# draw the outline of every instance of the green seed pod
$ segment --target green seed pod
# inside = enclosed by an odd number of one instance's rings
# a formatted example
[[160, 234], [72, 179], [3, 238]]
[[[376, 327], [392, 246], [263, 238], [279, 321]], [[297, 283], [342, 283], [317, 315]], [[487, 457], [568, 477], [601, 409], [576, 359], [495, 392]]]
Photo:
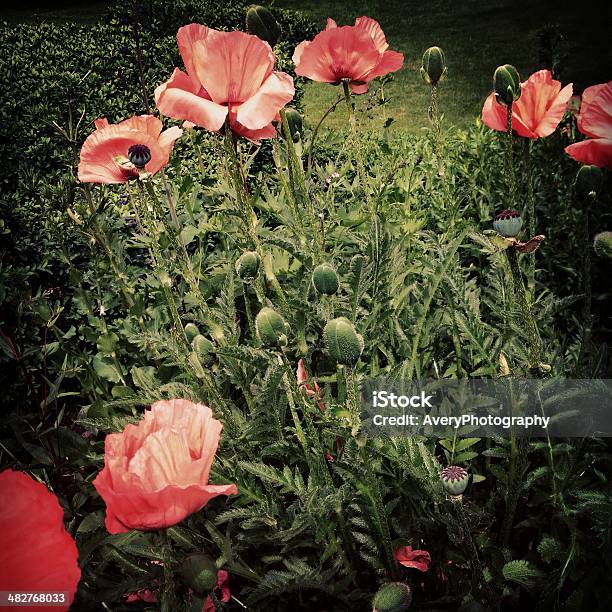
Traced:
[[331, 265], [324, 263], [313, 268], [312, 280], [315, 287], [318, 292], [325, 295], [333, 295], [338, 291], [339, 283], [337, 274]]
[[298, 142], [303, 134], [303, 119], [301, 114], [294, 108], [289, 107], [284, 110], [285, 114], [293, 142]]
[[435, 86], [444, 76], [447, 70], [445, 60], [445, 56], [443, 50], [439, 47], [435, 46], [427, 49], [423, 55], [422, 62], [421, 75], [424, 81], [430, 85]]
[[608, 231], [599, 233], [595, 236], [594, 243], [594, 249], [597, 255], [608, 259], [612, 259], [612, 232]]
[[514, 210], [506, 209], [495, 215], [493, 223], [493, 228], [501, 235], [505, 237], [516, 237], [522, 228], [523, 222], [520, 213]]
[[206, 555], [202, 554], [193, 554], [186, 557], [182, 563], [179, 572], [184, 581], [198, 596], [203, 597], [209, 594], [214, 588], [217, 582], [217, 568], [213, 560]]
[[263, 307], [256, 317], [255, 322], [256, 332], [258, 337], [264, 346], [285, 346], [287, 342], [287, 337], [286, 335], [288, 327], [282, 316], [272, 309], [268, 307]]
[[442, 470], [441, 477], [444, 488], [448, 494], [454, 497], [462, 494], [467, 487], [470, 478], [468, 473], [464, 468], [457, 466], [448, 466]]
[[201, 334], [197, 334], [192, 341], [192, 347], [198, 358], [198, 359], [203, 366], [210, 366], [214, 361], [214, 346], [211, 341]]
[[383, 585], [375, 595], [372, 603], [373, 607], [373, 612], [405, 612], [411, 606], [412, 600], [412, 593], [410, 587], [406, 584], [398, 582], [392, 582]]
[[576, 176], [575, 185], [576, 192], [579, 198], [583, 200], [591, 199], [595, 200], [601, 187], [603, 179], [602, 173], [599, 167], [592, 165], [585, 165], [581, 167]]
[[520, 77], [518, 72], [514, 66], [507, 64], [496, 68], [494, 75], [494, 88], [497, 101], [501, 104], [508, 106], [519, 99], [521, 94]]
[[272, 14], [266, 7], [255, 5], [249, 8], [246, 13], [246, 29], [249, 34], [252, 34], [267, 42], [273, 47], [279, 41], [281, 34], [281, 30], [280, 26]]
[[251, 280], [257, 277], [261, 261], [261, 259], [258, 253], [254, 251], [246, 251], [236, 260], [235, 268], [238, 275], [242, 280]]
[[185, 335], [189, 343], [192, 343], [195, 337], [200, 334], [198, 327], [193, 323], [189, 323], [184, 326]]
[[342, 317], [329, 321], [325, 326], [323, 332], [323, 337], [327, 351], [331, 358], [340, 364], [349, 365], [354, 365], [358, 360], [364, 348], [364, 342], [362, 336], [357, 333], [352, 323], [347, 318]]

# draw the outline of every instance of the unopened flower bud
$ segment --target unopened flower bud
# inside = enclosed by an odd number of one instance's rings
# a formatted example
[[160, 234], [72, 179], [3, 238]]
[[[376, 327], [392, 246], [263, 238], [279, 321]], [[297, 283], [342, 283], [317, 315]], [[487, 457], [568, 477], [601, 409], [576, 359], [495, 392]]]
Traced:
[[151, 161], [151, 152], [148, 146], [141, 144], [135, 144], [130, 146], [128, 150], [128, 159], [136, 168], [140, 169], [144, 169], [146, 164]]
[[263, 307], [256, 317], [255, 321], [256, 333], [261, 342], [266, 346], [285, 346], [287, 343], [287, 335], [288, 327], [282, 316], [270, 307]]
[[246, 29], [248, 33], [254, 35], [267, 42], [272, 46], [276, 44], [280, 38], [281, 34], [281, 30], [280, 26], [272, 14], [266, 7], [255, 5], [249, 8], [246, 13]]
[[327, 263], [323, 263], [314, 268], [312, 278], [314, 286], [319, 293], [326, 295], [333, 295], [338, 291], [339, 283], [337, 274], [333, 267]]
[[210, 366], [214, 361], [214, 346], [210, 340], [201, 334], [197, 334], [192, 341], [192, 347], [202, 366]]
[[579, 198], [583, 200], [591, 199], [595, 200], [601, 187], [603, 178], [602, 173], [599, 167], [592, 165], [583, 165], [578, 172], [576, 176], [575, 185], [576, 192]]
[[521, 92], [520, 77], [518, 72], [514, 66], [507, 64], [496, 68], [494, 75], [494, 88], [497, 101], [505, 106], [509, 106], [520, 98]]
[[198, 328], [195, 324], [190, 322], [191, 323], [186, 324], [184, 328], [186, 338], [190, 344], [194, 339], [200, 333]]
[[242, 280], [251, 280], [257, 277], [261, 260], [259, 254], [254, 251], [245, 251], [236, 262], [235, 268], [238, 275]]
[[440, 47], [435, 46], [427, 49], [424, 54], [422, 60], [421, 76], [425, 82], [433, 86], [437, 85], [447, 71], [444, 52]]
[[448, 494], [454, 497], [462, 495], [467, 487], [469, 480], [469, 474], [465, 469], [459, 466], [448, 466], [442, 470], [441, 478], [444, 488]]
[[523, 222], [520, 214], [517, 210], [506, 209], [495, 215], [493, 223], [493, 228], [501, 235], [505, 237], [516, 237], [522, 228]]
[[289, 107], [284, 110], [289, 129], [293, 142], [298, 142], [302, 136], [303, 132], [303, 119], [301, 114], [295, 109], [291, 107]]
[[214, 588], [217, 582], [217, 568], [213, 560], [206, 555], [197, 553], [186, 557], [180, 567], [180, 574], [184, 581], [198, 596], [203, 597], [209, 594]]
[[410, 587], [406, 584], [398, 582], [392, 582], [383, 585], [376, 594], [372, 602], [373, 608], [373, 612], [405, 612], [411, 606], [412, 600], [412, 593]]
[[342, 317], [329, 321], [325, 326], [323, 332], [323, 337], [327, 351], [331, 358], [340, 364], [349, 365], [354, 365], [358, 360], [364, 348], [364, 344], [363, 337], [357, 333], [352, 323], [346, 317]]
[[597, 255], [608, 259], [612, 259], [612, 232], [608, 231], [599, 233], [595, 236], [594, 243], [594, 249]]

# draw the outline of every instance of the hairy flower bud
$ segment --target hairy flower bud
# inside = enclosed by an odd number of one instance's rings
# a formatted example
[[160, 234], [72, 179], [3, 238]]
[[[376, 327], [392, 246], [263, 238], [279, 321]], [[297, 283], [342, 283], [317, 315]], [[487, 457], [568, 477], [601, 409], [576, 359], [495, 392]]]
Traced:
[[364, 342], [362, 336], [357, 333], [352, 323], [347, 318], [342, 317], [329, 321], [325, 326], [323, 332], [323, 337], [327, 351], [331, 358], [340, 364], [349, 365], [354, 365], [358, 360], [364, 348]]
[[608, 231], [604, 231], [596, 235], [594, 241], [594, 250], [598, 256], [607, 258], [612, 260], [612, 232]]
[[447, 70], [445, 60], [445, 56], [443, 50], [439, 47], [435, 46], [427, 49], [424, 54], [422, 60], [421, 76], [425, 82], [433, 86], [437, 85], [439, 81], [443, 78]]
[[197, 356], [200, 363], [204, 366], [210, 366], [214, 361], [214, 346], [211, 341], [201, 334], [197, 334], [192, 341], [192, 347]]
[[448, 466], [442, 470], [441, 477], [444, 488], [448, 494], [454, 497], [459, 496], [464, 492], [467, 487], [469, 480], [469, 474], [464, 468], [457, 466]]
[[337, 274], [333, 267], [327, 263], [323, 263], [314, 268], [312, 276], [313, 284], [318, 292], [325, 295], [333, 295], [338, 291], [339, 283]]
[[246, 251], [236, 260], [235, 268], [238, 275], [242, 280], [251, 280], [257, 277], [261, 261], [259, 254], [254, 251]]
[[217, 568], [213, 560], [204, 554], [195, 553], [186, 557], [180, 567], [180, 574], [184, 581], [198, 596], [202, 597], [208, 595], [213, 589], [217, 582]]
[[184, 328], [186, 338], [189, 343], [192, 343], [195, 337], [200, 334], [198, 327], [194, 323], [190, 322], [191, 323], [186, 324]]
[[264, 346], [285, 346], [287, 343], [287, 335], [288, 327], [282, 316], [270, 307], [263, 307], [256, 317], [255, 322], [256, 332], [258, 337]]
[[518, 72], [514, 66], [507, 64], [496, 68], [494, 75], [494, 88], [497, 101], [501, 104], [508, 106], [519, 99], [521, 94], [520, 77]]
[[412, 593], [410, 587], [406, 584], [398, 582], [392, 582], [383, 585], [375, 595], [372, 603], [373, 607], [373, 612], [405, 612], [411, 606], [412, 600]]
[[303, 119], [301, 114], [294, 108], [289, 107], [284, 110], [289, 129], [293, 142], [298, 142], [303, 134]]
[[246, 29], [248, 33], [256, 36], [273, 46], [279, 41], [281, 34], [281, 30], [280, 26], [272, 14], [266, 7], [255, 5], [249, 8], [246, 13]]
[[591, 199], [595, 200], [602, 185], [603, 176], [599, 167], [592, 165], [583, 165], [578, 172], [576, 176], [575, 185], [576, 193], [581, 200]]
[[501, 235], [505, 237], [516, 237], [522, 228], [523, 222], [520, 214], [517, 210], [506, 209], [495, 215], [493, 223], [493, 228]]

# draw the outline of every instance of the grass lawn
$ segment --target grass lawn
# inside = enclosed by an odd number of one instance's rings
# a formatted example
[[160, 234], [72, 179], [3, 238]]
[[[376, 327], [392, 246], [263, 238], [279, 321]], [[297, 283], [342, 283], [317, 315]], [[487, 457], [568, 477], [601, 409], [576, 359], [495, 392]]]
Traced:
[[[333, 17], [340, 25], [353, 24], [356, 16], [369, 15], [381, 23], [392, 49], [405, 52], [405, 65], [384, 93], [390, 100], [387, 112], [395, 118], [397, 127], [415, 132], [427, 123], [429, 89], [422, 81], [419, 73], [422, 54], [428, 46], [439, 45], [445, 50], [449, 74], [440, 87], [440, 108], [449, 124], [464, 126], [472, 123], [481, 110], [483, 101], [491, 89], [493, 71], [499, 64], [510, 63], [515, 64], [524, 80], [538, 67], [538, 45], [536, 33], [545, 24], [557, 24], [565, 38], [562, 49], [564, 53], [561, 76], [564, 82], [574, 82], [576, 91], [581, 91], [585, 86], [612, 78], [612, 56], [610, 50], [610, 32], [612, 28], [612, 1], [522, 0], [353, 0], [341, 2], [330, 0], [276, 0], [278, 6], [303, 10], [320, 20], [322, 27], [327, 16]], [[308, 86], [305, 101], [306, 118], [311, 122], [316, 121], [337, 96], [340, 89], [324, 84], [314, 83]], [[327, 122], [328, 126], [344, 125], [346, 120], [343, 108], [331, 115]], [[384, 120], [381, 112], [369, 120], [369, 127], [377, 127]]]
[[[608, 0], [419, 0], [275, 0], [276, 6], [304, 10], [324, 26], [326, 16], [333, 16], [340, 25], [352, 24], [356, 16], [369, 15], [380, 22], [393, 49], [405, 52], [405, 65], [385, 92], [389, 102], [386, 113], [395, 118], [397, 128], [415, 132], [428, 123], [426, 117], [430, 89], [422, 82], [419, 72], [422, 53], [430, 45], [440, 45], [445, 51], [449, 70], [440, 92], [440, 107], [449, 125], [465, 126], [473, 122], [491, 88], [493, 71], [500, 64], [513, 63], [524, 78], [539, 67], [537, 33], [546, 24], [557, 24], [565, 37], [563, 44], [562, 81], [574, 82], [577, 93], [590, 84], [612, 79], [612, 54], [609, 42], [612, 28], [612, 2]], [[0, 18], [9, 21], [35, 21], [41, 19], [61, 21], [92, 22], [102, 15], [108, 2], [97, 0], [86, 3], [66, 0], [51, 4], [27, 0], [22, 3], [13, 2], [0, 10]], [[341, 89], [325, 84], [308, 84], [305, 102], [306, 119], [315, 123], [338, 95]], [[343, 126], [347, 123], [343, 106], [327, 119], [327, 126]], [[366, 126], [374, 129], [383, 123], [385, 115], [377, 110], [371, 117], [364, 117]], [[367, 95], [360, 99], [365, 103]]]

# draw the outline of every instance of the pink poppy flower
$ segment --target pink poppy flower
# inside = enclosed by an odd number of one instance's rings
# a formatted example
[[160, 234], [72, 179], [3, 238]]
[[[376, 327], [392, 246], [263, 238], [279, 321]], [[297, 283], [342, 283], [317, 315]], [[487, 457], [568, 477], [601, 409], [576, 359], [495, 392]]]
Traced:
[[[523, 137], [534, 139], [548, 136], [554, 132], [567, 109], [572, 93], [573, 85], [569, 84], [562, 89], [559, 81], [553, 79], [550, 70], [540, 70], [529, 77], [527, 81], [521, 84], [521, 97], [512, 105], [512, 127], [514, 132]], [[493, 130], [506, 132], [506, 107], [498, 103], [495, 97], [495, 93], [491, 93], [484, 103], [482, 114], [482, 122]]]
[[401, 565], [408, 568], [414, 568], [422, 572], [426, 572], [428, 570], [431, 559], [429, 552], [422, 550], [413, 550], [411, 546], [398, 547], [394, 552], [394, 556], [397, 562]]
[[[300, 358], [298, 365], [296, 374], [298, 385], [303, 388], [308, 397], [320, 397], [320, 388], [316, 381], [313, 381], [314, 390], [311, 388], [307, 382], [309, 378], [305, 367], [304, 360]], [[326, 409], [325, 403], [320, 400], [318, 404], [321, 411]]]
[[151, 114], [132, 117], [117, 124], [109, 124], [107, 120], [102, 118], [95, 121], [96, 131], [89, 135], [82, 146], [78, 171], [78, 177], [81, 182], [110, 184], [115, 183], [124, 183], [131, 179], [138, 177], [141, 171], [154, 174], [167, 164], [175, 141], [183, 134], [179, 127], [172, 127], [162, 132], [162, 122]]
[[106, 526], [109, 532], [114, 534], [126, 532], [131, 529], [150, 530], [172, 526], [203, 507], [213, 498], [219, 495], [237, 494], [236, 484], [216, 485], [208, 484], [209, 473], [216, 453], [223, 424], [213, 418], [211, 409], [202, 404], [196, 404], [184, 399], [155, 402], [139, 423], [127, 425], [123, 432], [107, 435], [105, 442], [105, 466], [92, 483], [106, 503]]
[[227, 119], [234, 133], [254, 141], [275, 136], [277, 132], [271, 122], [279, 119], [279, 112], [293, 97], [295, 92], [292, 77], [283, 72], [274, 71], [275, 57], [269, 44], [254, 36], [239, 31], [221, 32], [196, 23], [179, 28], [177, 35], [178, 47], [187, 72], [176, 68], [168, 81], [155, 89], [155, 98], [157, 106], [162, 113], [170, 117], [183, 120], [212, 131], [219, 131]]
[[577, 124], [579, 131], [590, 138], [570, 145], [564, 149], [572, 158], [581, 163], [603, 167], [612, 167], [612, 81], [588, 87], [583, 93]]
[[[65, 529], [63, 521], [63, 511], [55, 495], [49, 491], [45, 485], [36, 481], [27, 474], [8, 469], [0, 472], [0, 560], [0, 591], [20, 592], [43, 591], [65, 592], [66, 600], [51, 608], [55, 610], [68, 610], [73, 600], [81, 574], [78, 562], [78, 552], [75, 542]], [[27, 610], [49, 610], [49, 607], [30, 605]], [[22, 607], [10, 606], [5, 610], [26, 610]]]
[[[217, 583], [214, 589], [216, 592], [217, 599], [222, 603], [227, 603], [231, 597], [231, 592], [229, 584], [229, 573], [225, 570], [219, 570]], [[210, 596], [205, 600], [202, 612], [215, 612], [215, 604]]]
[[368, 17], [360, 17], [355, 20], [355, 25], [338, 27], [334, 19], [328, 18], [326, 29], [315, 36], [314, 40], [301, 42], [294, 51], [293, 60], [296, 66], [295, 73], [315, 81], [338, 84], [344, 80], [348, 80], [352, 91], [357, 94], [362, 94], [368, 91], [368, 83], [373, 79], [398, 70], [402, 67], [404, 59], [403, 54], [389, 49], [384, 33], [378, 22]]

